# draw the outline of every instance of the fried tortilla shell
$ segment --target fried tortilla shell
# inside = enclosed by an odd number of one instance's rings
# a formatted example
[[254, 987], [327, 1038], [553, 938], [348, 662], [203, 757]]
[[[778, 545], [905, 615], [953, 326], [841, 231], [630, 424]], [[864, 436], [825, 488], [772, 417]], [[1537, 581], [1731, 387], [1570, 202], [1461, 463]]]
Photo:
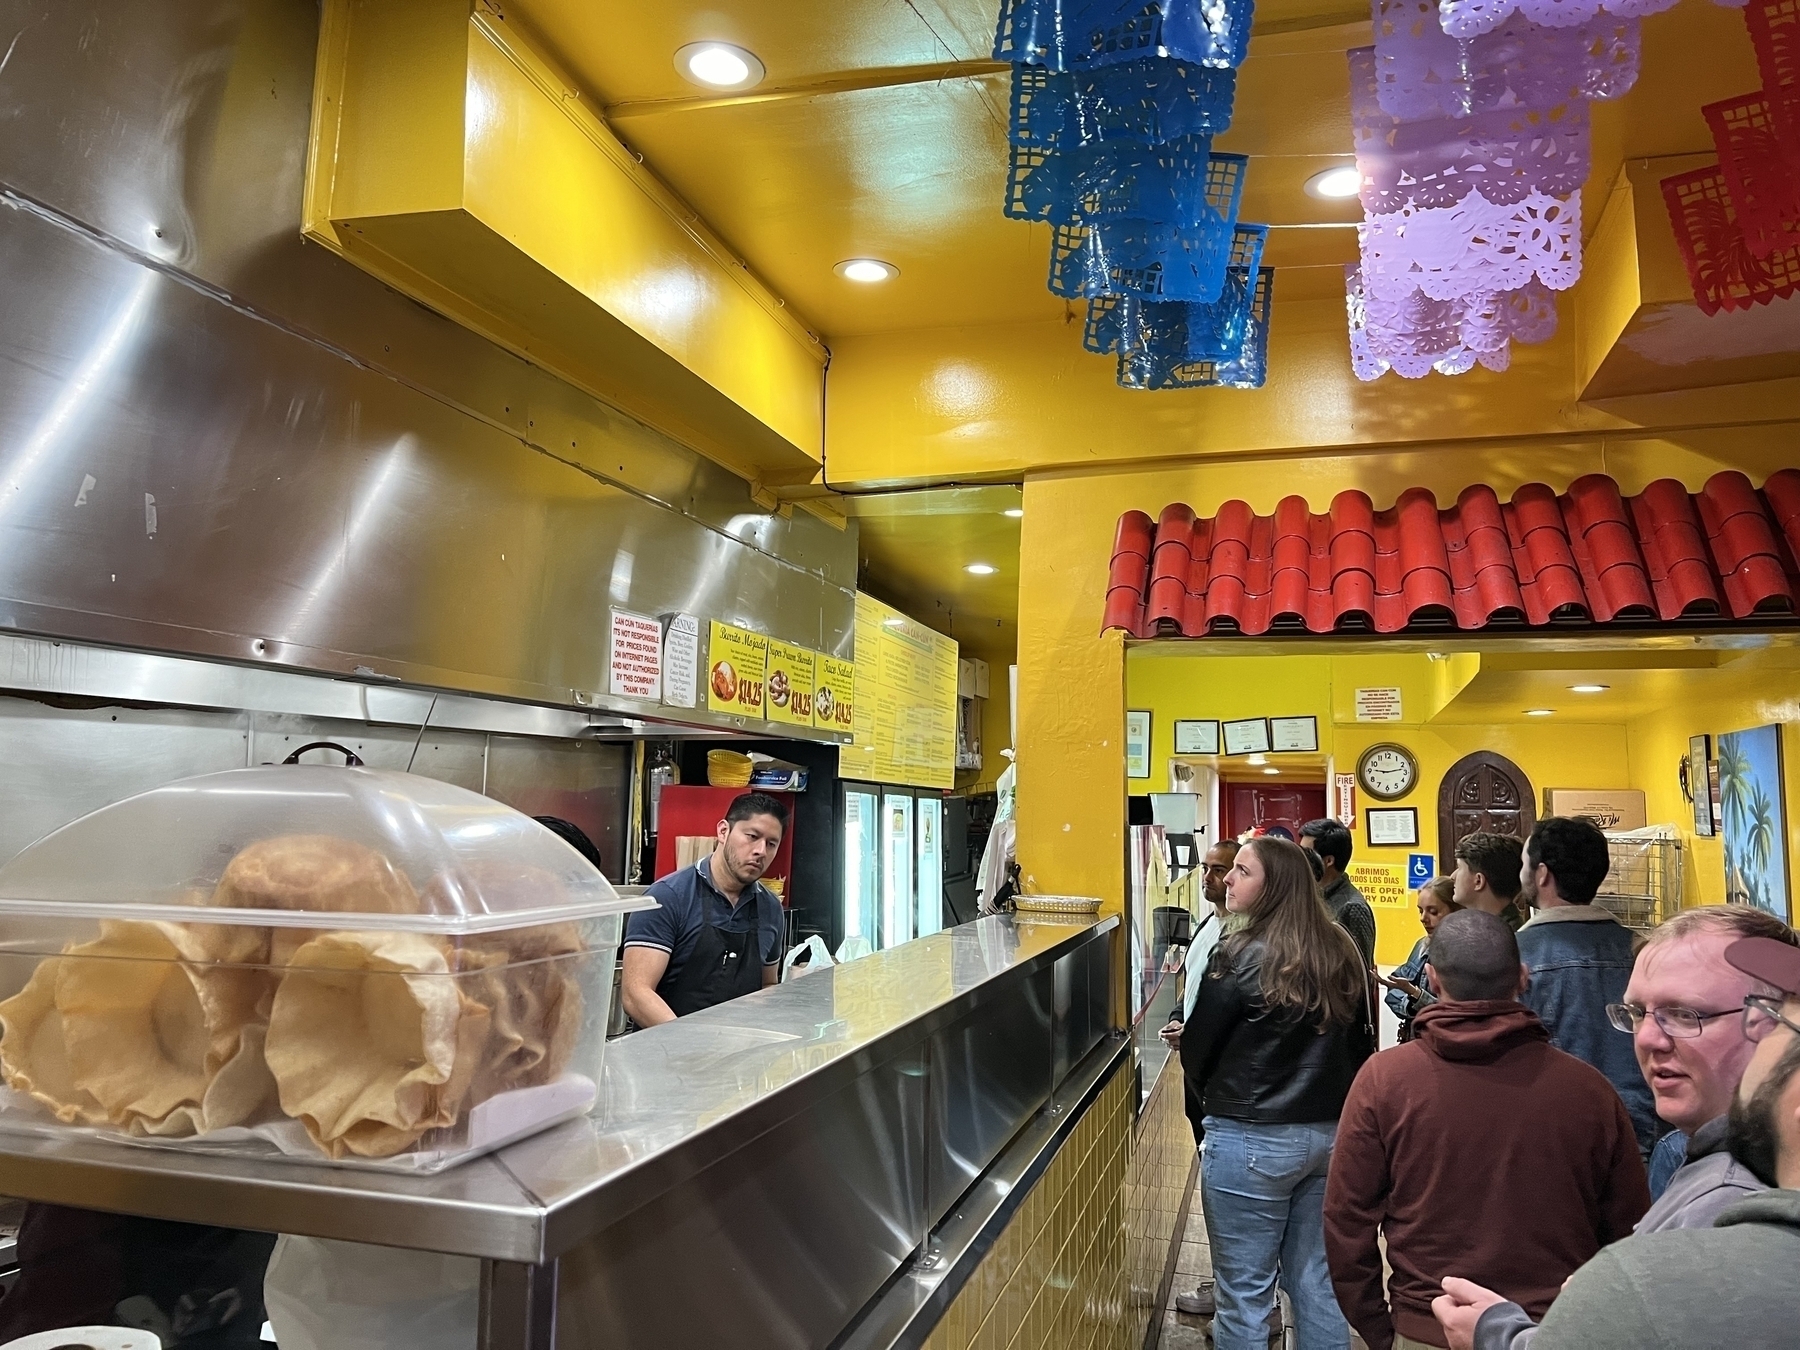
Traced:
[[[241, 849], [227, 866], [212, 896], [212, 905], [222, 907], [351, 913], [414, 913], [420, 910], [419, 898], [406, 875], [378, 851], [346, 839], [325, 835], [285, 835], [259, 841]], [[269, 959], [274, 966], [287, 965], [297, 949], [319, 934], [317, 929], [277, 928]]]
[[106, 921], [97, 940], [73, 947], [57, 961], [55, 997], [73, 1081], [100, 1103], [112, 1124], [135, 1134], [182, 1136], [244, 1123], [268, 1111], [272, 1085], [261, 1062], [260, 1034], [245, 1034], [262, 1020], [270, 989], [269, 973], [260, 967], [268, 950], [267, 930], [207, 925]]
[[55, 988], [61, 957], [49, 957], [40, 962], [22, 991], [0, 1004], [0, 1072], [9, 1088], [29, 1095], [47, 1107], [65, 1124], [104, 1124], [107, 1114], [101, 1103], [76, 1084], [69, 1062], [62, 1018], [55, 1005]]
[[[501, 931], [462, 939], [450, 957], [465, 993], [490, 1010], [492, 1031], [474, 1083], [473, 1101], [480, 1102], [503, 1091], [546, 1084], [563, 1075], [582, 1028], [583, 998], [579, 979], [585, 945], [579, 925], [564, 923]], [[557, 874], [530, 864], [483, 860], [437, 876], [425, 890], [429, 908], [438, 913], [544, 910], [567, 901], [567, 889]]]
[[474, 1085], [473, 1099], [480, 1102], [500, 1092], [553, 1082], [565, 1071], [580, 1033], [584, 1000], [579, 979], [585, 947], [577, 925], [563, 924], [491, 935], [468, 943], [455, 954], [459, 970], [471, 972], [464, 981], [464, 991], [491, 1011], [491, 1033]]
[[278, 1086], [282, 1111], [302, 1122], [312, 1139], [331, 1157], [387, 1157], [408, 1150], [427, 1132], [457, 1123], [489, 1036], [490, 1009], [460, 993], [441, 942], [409, 933], [332, 932], [318, 935], [294, 951], [274, 998], [264, 1054]]

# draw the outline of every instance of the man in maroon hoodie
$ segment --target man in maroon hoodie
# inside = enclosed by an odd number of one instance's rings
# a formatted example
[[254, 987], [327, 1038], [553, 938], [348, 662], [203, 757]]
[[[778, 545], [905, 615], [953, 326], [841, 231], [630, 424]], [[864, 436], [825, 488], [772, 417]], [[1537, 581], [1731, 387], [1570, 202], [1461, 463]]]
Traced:
[[[1329, 1265], [1341, 1309], [1372, 1350], [1447, 1345], [1430, 1306], [1445, 1275], [1465, 1273], [1487, 1287], [1506, 1289], [1537, 1318], [1555, 1298], [1564, 1280], [1604, 1246], [1628, 1235], [1651, 1201], [1631, 1119], [1611, 1084], [1593, 1067], [1552, 1047], [1538, 1017], [1516, 1000], [1529, 978], [1510, 927], [1491, 914], [1466, 909], [1445, 919], [1434, 936], [1428, 976], [1440, 1001], [1423, 1009], [1414, 1024], [1415, 1040], [1371, 1057], [1356, 1078], [1340, 1119], [1323, 1214]], [[1379, 1233], [1385, 1234], [1392, 1275], [1384, 1295]]]

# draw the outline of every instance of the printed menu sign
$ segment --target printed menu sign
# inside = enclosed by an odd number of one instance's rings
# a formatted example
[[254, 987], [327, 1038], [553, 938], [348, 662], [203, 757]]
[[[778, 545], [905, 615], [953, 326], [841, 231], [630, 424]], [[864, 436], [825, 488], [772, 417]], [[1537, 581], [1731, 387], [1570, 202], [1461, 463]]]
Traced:
[[611, 612], [611, 629], [609, 667], [609, 686], [611, 694], [653, 700], [661, 699], [662, 671], [662, 627], [658, 620], [614, 608]]
[[696, 707], [698, 698], [699, 636], [699, 621], [695, 616], [678, 613], [670, 616], [663, 649], [663, 700], [670, 706], [689, 708]]
[[854, 696], [856, 663], [821, 654], [817, 658], [815, 696], [813, 710], [815, 727], [848, 734], [853, 728], [855, 715]]
[[711, 619], [709, 632], [707, 707], [713, 712], [763, 718], [768, 640], [762, 635]]
[[859, 592], [857, 599], [853, 745], [840, 748], [840, 776], [864, 781], [950, 788], [954, 775], [958, 648], [956, 642]]
[[815, 653], [771, 638], [768, 643], [768, 654], [766, 690], [767, 715], [770, 721], [810, 727], [813, 723], [815, 692]]

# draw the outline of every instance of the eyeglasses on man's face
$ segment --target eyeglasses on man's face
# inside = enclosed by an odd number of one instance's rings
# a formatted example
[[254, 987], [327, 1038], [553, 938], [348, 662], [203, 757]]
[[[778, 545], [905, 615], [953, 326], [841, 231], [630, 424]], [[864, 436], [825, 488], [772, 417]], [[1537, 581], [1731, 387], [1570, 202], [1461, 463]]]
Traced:
[[1759, 1042], [1766, 1038], [1779, 1024], [1800, 1036], [1800, 1026], [1786, 1017], [1782, 1011], [1786, 1001], [1785, 996], [1770, 996], [1753, 994], [1746, 997], [1744, 1005], [1744, 1034], [1748, 1040]]
[[1671, 1005], [1650, 1009], [1635, 1003], [1612, 1003], [1606, 1009], [1609, 1020], [1616, 1029], [1631, 1034], [1638, 1032], [1647, 1016], [1651, 1018], [1664, 1034], [1672, 1038], [1686, 1039], [1700, 1036], [1707, 1022], [1741, 1013], [1748, 1019], [1748, 1006], [1712, 1012], [1702, 1012], [1679, 1005]]

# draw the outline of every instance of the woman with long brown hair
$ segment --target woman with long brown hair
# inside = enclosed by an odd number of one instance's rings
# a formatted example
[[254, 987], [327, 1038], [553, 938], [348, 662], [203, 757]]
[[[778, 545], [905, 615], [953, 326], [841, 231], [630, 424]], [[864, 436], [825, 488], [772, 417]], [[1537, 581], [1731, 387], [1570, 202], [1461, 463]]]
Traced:
[[1325, 1255], [1322, 1214], [1326, 1176], [1339, 1114], [1357, 1070], [1374, 1049], [1363, 964], [1356, 944], [1327, 912], [1303, 849], [1285, 839], [1255, 838], [1239, 852], [1227, 880], [1227, 908], [1249, 922], [1215, 949], [1181, 1039], [1182, 1063], [1191, 1089], [1203, 1103], [1202, 1198], [1213, 1257], [1217, 1311], [1212, 1331], [1216, 1350], [1264, 1350], [1279, 1280], [1293, 1304], [1299, 1350], [1348, 1350], [1349, 1332], [1333, 1293]]

